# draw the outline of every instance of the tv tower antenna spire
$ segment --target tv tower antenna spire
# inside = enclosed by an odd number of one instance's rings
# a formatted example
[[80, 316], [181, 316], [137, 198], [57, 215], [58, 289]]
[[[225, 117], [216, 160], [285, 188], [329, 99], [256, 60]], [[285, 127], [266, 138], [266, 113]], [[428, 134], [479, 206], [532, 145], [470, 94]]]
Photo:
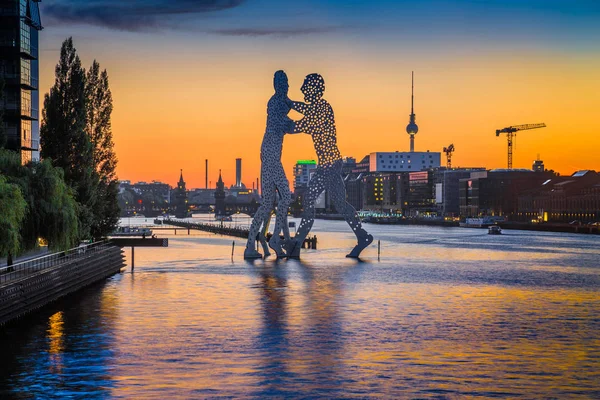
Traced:
[[412, 72], [411, 93], [411, 111], [409, 124], [407, 125], [406, 130], [410, 137], [410, 152], [414, 152], [414, 137], [418, 131], [418, 127], [415, 121], [416, 117], [414, 113], [414, 71]]

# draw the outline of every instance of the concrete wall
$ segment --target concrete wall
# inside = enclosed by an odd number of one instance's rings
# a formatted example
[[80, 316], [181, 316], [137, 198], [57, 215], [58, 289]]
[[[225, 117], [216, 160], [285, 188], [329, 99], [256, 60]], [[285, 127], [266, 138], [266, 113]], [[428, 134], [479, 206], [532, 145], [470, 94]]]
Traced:
[[35, 272], [19, 279], [12, 280], [0, 286], [0, 326], [46, 305], [59, 298], [116, 274], [125, 266], [123, 252], [121, 248], [114, 246], [108, 246], [90, 254], [81, 256], [62, 264]]

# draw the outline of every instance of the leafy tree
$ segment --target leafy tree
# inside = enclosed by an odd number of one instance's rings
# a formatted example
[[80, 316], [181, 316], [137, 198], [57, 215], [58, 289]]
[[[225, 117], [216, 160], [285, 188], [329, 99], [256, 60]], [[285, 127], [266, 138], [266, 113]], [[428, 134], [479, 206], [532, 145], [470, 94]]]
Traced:
[[79, 204], [78, 211], [79, 228], [80, 238], [86, 238], [90, 236], [90, 229], [94, 221], [94, 213], [95, 199], [98, 179], [94, 165], [92, 144], [86, 130], [86, 119], [85, 72], [81, 66], [81, 61], [73, 45], [72, 37], [63, 42], [59, 61], [55, 70], [55, 82], [49, 93], [45, 95], [41, 134], [41, 158], [52, 160], [52, 164], [63, 169], [65, 181], [74, 191], [76, 200]]
[[78, 205], [74, 198], [72, 189], [65, 183], [62, 170], [53, 166], [49, 160], [44, 160], [38, 163], [31, 163], [28, 168], [29, 176], [29, 199], [30, 209], [26, 227], [27, 236], [30, 240], [27, 246], [34, 247], [38, 237], [45, 238], [50, 248], [59, 250], [63, 250], [73, 247], [78, 241], [79, 236]]
[[4, 124], [3, 118], [4, 108], [4, 104], [3, 100], [4, 96], [4, 81], [2, 77], [0, 77], [0, 149], [4, 148], [6, 144], [7, 140]]
[[20, 250], [27, 250], [37, 247], [38, 238], [45, 238], [52, 249], [65, 250], [77, 243], [78, 235], [78, 205], [74, 198], [72, 189], [65, 183], [62, 170], [52, 166], [50, 160], [44, 160], [39, 163], [35, 162], [29, 163], [25, 166], [21, 165], [19, 154], [6, 150], [0, 150], [0, 170], [7, 182], [18, 187], [27, 205], [27, 212], [20, 225], [21, 241]]
[[21, 248], [21, 239], [20, 228], [26, 213], [27, 208], [27, 204], [23, 198], [21, 191], [18, 185], [8, 183], [5, 177], [0, 174], [0, 256], [8, 256], [9, 260], [13, 254], [18, 254]]
[[108, 80], [108, 75], [106, 70], [101, 71], [99, 63], [95, 59], [86, 75], [85, 95], [86, 103], [86, 130], [92, 146], [92, 157], [95, 170], [99, 180], [96, 195], [96, 200], [94, 208], [94, 222], [92, 228], [92, 236], [97, 237], [105, 236], [116, 228], [120, 211], [117, 198], [118, 190], [118, 183], [115, 172], [117, 161], [114, 151], [114, 145], [112, 137], [111, 116], [113, 108], [112, 97]]

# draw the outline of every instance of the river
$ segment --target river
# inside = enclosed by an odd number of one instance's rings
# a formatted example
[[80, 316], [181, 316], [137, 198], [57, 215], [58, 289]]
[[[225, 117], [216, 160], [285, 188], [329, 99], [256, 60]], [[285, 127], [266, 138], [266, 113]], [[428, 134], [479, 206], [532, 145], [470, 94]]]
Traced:
[[[169, 248], [136, 248], [135, 267], [52, 305], [1, 331], [0, 397], [14, 398], [146, 398], [281, 397], [432, 398], [485, 397], [562, 398], [575, 397], [600, 398], [600, 241], [598, 237], [570, 234], [506, 231], [498, 237], [478, 229], [364, 225], [382, 243], [379, 261], [376, 242], [364, 252], [360, 261], [343, 257], [353, 247], [353, 237], [344, 221], [316, 221], [313, 231], [319, 238], [319, 249], [306, 251], [300, 260], [243, 261], [244, 240], [198, 232], [171, 234], [156, 232], [160, 237], [169, 237]], [[247, 219], [236, 217], [234, 224], [248, 224]], [[231, 254], [233, 240], [236, 244], [233, 260]]]

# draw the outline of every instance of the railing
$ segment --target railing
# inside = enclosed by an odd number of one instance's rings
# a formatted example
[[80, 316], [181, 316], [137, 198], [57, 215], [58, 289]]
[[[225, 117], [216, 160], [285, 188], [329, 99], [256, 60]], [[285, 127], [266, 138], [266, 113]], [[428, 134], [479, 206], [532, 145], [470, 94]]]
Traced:
[[21, 278], [36, 272], [61, 265], [75, 260], [84, 258], [104, 250], [112, 245], [109, 240], [105, 240], [86, 245], [84, 245], [61, 252], [55, 253], [14, 264], [11, 266], [0, 267], [0, 284]]

